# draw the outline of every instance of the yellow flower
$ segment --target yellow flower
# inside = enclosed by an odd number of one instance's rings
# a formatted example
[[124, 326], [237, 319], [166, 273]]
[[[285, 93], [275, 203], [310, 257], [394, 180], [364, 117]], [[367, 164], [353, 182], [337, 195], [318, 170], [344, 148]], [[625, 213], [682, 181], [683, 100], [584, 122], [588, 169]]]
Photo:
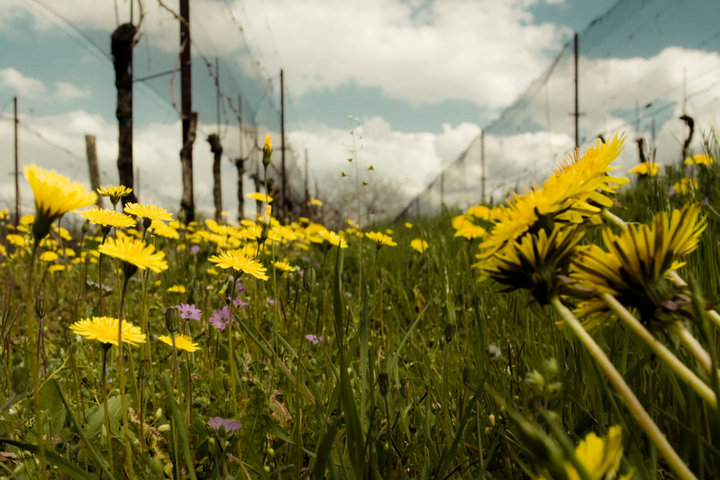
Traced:
[[[607, 252], [594, 245], [583, 248], [571, 268], [570, 276], [582, 286], [603, 293], [614, 295], [623, 304], [637, 309], [644, 323], [657, 325], [657, 321], [662, 322], [666, 313], [671, 312], [688, 302], [678, 289], [665, 275], [683, 265], [678, 260], [696, 249], [701, 235], [707, 225], [704, 217], [699, 217], [700, 205], [687, 205], [681, 210], [673, 210], [669, 216], [665, 211], [655, 216], [651, 225], [630, 225], [618, 235], [607, 229], [603, 230], [603, 239]], [[578, 314], [596, 313], [607, 310], [599, 299], [582, 303]]]
[[220, 255], [216, 255], [209, 257], [209, 260], [218, 266], [225, 269], [232, 268], [237, 271], [246, 273], [262, 280], [268, 280], [269, 278], [266, 274], [266, 268], [259, 262], [247, 256], [243, 252], [236, 250], [222, 251]]
[[[83, 319], [72, 324], [69, 328], [76, 334], [91, 340], [96, 340], [106, 344], [118, 345], [118, 329], [119, 319], [111, 317], [102, 316]], [[140, 328], [127, 321], [122, 321], [122, 342], [133, 345], [144, 343], [146, 339]]]
[[308, 205], [311, 206], [322, 206], [323, 204], [323, 202], [321, 200], [311, 197], [308, 202]]
[[53, 273], [64, 270], [66, 267], [65, 265], [57, 264], [53, 265], [50, 265], [48, 268], [48, 272], [52, 274]]
[[110, 198], [112, 204], [116, 205], [121, 198], [126, 196], [132, 193], [132, 188], [120, 185], [109, 185], [103, 186], [97, 189], [98, 194]]
[[40, 240], [48, 234], [52, 223], [55, 219], [68, 212], [93, 204], [97, 198], [95, 192], [88, 192], [86, 187], [76, 182], [71, 183], [68, 178], [58, 174], [55, 170], [44, 170], [32, 164], [24, 167], [24, 173], [33, 191], [35, 202], [37, 219], [33, 224], [33, 233], [36, 240]]
[[384, 246], [396, 246], [397, 244], [391, 237], [380, 232], [366, 232], [365, 236], [376, 243], [377, 248]]
[[630, 173], [634, 173], [641, 177], [652, 177], [656, 176], [659, 172], [659, 167], [656, 163], [652, 162], [643, 162], [638, 165], [630, 170]]
[[[592, 478], [599, 480], [614, 479], [619, 468], [623, 453], [622, 440], [622, 428], [618, 425], [610, 427], [607, 437], [603, 438], [598, 437], [595, 433], [589, 433], [577, 446], [575, 452], [576, 457], [580, 461]], [[580, 480], [580, 476], [570, 462], [566, 462], [565, 466], [568, 477], [568, 480]], [[630, 478], [630, 475], [623, 478]]]
[[23, 215], [20, 219], [20, 224], [24, 226], [29, 226], [33, 224], [35, 220], [35, 216], [33, 215]]
[[273, 149], [272, 143], [272, 139], [270, 134], [266, 134], [264, 141], [264, 145], [263, 150], [265, 152], [272, 153]]
[[490, 221], [492, 217], [492, 211], [489, 207], [482, 205], [471, 206], [466, 212], [466, 215], [474, 217], [485, 220]]
[[712, 156], [708, 155], [701, 154], [697, 154], [692, 157], [685, 158], [684, 163], [687, 165], [701, 165], [708, 166], [716, 161]]
[[[199, 345], [193, 342], [191, 337], [187, 335], [181, 334], [175, 334], [175, 347], [179, 350], [184, 350], [190, 352], [194, 352], [200, 349]], [[173, 341], [171, 336], [164, 335], [158, 337], [158, 340], [166, 344], [171, 346], [173, 345]]]
[[409, 222], [405, 222], [404, 224], [405, 228], [410, 229], [414, 228], [413, 227], [413, 224]]
[[171, 221], [173, 220], [172, 215], [163, 208], [152, 205], [148, 205], [133, 203], [132, 202], [126, 204], [124, 209], [125, 213], [151, 220]]
[[276, 261], [272, 264], [280, 270], [287, 272], [291, 272], [295, 271], [295, 268], [286, 260], [282, 260], [284, 261]]
[[699, 188], [699, 184], [697, 180], [690, 178], [683, 178], [679, 181], [674, 183], [672, 187], [674, 193], [681, 194], [687, 194], [689, 190], [696, 190]]
[[171, 239], [179, 239], [180, 237], [178, 231], [174, 228], [163, 222], [159, 220], [152, 220], [150, 227], [150, 231], [160, 236]]
[[99, 208], [92, 208], [94, 209], [84, 211], [79, 214], [92, 223], [108, 227], [124, 228], [134, 226], [136, 225], [136, 221], [131, 217], [122, 213], [107, 209]]
[[99, 252], [111, 257], [117, 258], [140, 269], [149, 269], [156, 273], [166, 270], [168, 266], [165, 260], [165, 254], [161, 251], [155, 251], [155, 247], [151, 245], [147, 245], [141, 240], [124, 235], [121, 235], [116, 238], [108, 238], [106, 242], [98, 247]]
[[255, 192], [251, 193], [246, 195], [246, 197], [251, 199], [256, 200], [261, 202], [270, 203], [273, 201], [273, 197], [269, 195], [264, 194], [260, 192]]
[[487, 231], [483, 227], [476, 225], [470, 221], [466, 221], [462, 223], [459, 229], [457, 229], [454, 235], [456, 237], [461, 237], [465, 238], [469, 240], [486, 237]]
[[414, 238], [416, 239], [411, 240], [410, 245], [413, 249], [420, 253], [423, 253], [428, 247], [428, 242], [419, 238]]
[[185, 293], [186, 291], [185, 287], [182, 285], [173, 285], [167, 289], [168, 292], [175, 293]]
[[57, 253], [50, 251], [45, 251], [39, 256], [40, 260], [47, 262], [51, 262], [56, 261], [58, 257]]
[[348, 248], [348, 244], [343, 236], [335, 232], [330, 231], [326, 229], [318, 231], [319, 236], [325, 241], [329, 243], [334, 246], [338, 247], [338, 246], [342, 249]]
[[475, 266], [481, 270], [481, 274], [507, 286], [505, 292], [521, 288], [529, 290], [540, 304], [547, 304], [552, 297], [557, 294], [562, 283], [561, 278], [567, 275], [577, 245], [584, 235], [576, 227], [567, 227], [557, 223], [549, 236], [543, 228], [536, 233], [524, 235], [521, 239], [510, 242], [492, 256], [483, 258]]
[[6, 240], [11, 244], [17, 247], [23, 247], [27, 245], [26, 241], [26, 237], [21, 235], [15, 234], [9, 234], [6, 236]]

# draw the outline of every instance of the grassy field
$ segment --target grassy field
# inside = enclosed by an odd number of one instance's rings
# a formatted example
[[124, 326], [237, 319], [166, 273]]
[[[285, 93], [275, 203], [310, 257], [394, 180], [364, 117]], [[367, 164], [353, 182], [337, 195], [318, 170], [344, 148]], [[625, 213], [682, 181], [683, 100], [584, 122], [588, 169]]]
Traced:
[[[619, 191], [604, 167], [590, 167], [590, 160], [611, 162], [617, 141], [592, 150], [561, 171], [543, 186], [494, 208], [481, 206], [411, 223], [333, 230], [304, 219], [282, 226], [271, 214], [235, 227], [209, 221], [184, 226], [157, 208], [125, 207], [131, 221], [105, 211], [72, 235], [63, 229], [64, 218], [93, 203], [93, 195], [59, 177], [32, 167], [26, 169], [39, 211], [15, 229], [6, 214], [2, 224], [0, 348], [0, 479], [62, 478], [253, 478], [556, 478], [716, 478], [720, 469], [717, 355], [719, 325], [713, 309], [720, 293], [718, 164], [703, 156], [663, 168], [658, 175], [636, 175]], [[616, 264], [614, 283], [582, 274], [600, 249]], [[642, 259], [643, 244], [650, 250], [636, 268], [632, 251]], [[609, 307], [609, 296], [619, 301], [620, 307]], [[647, 419], [662, 435], [653, 437]], [[587, 326], [588, 337], [572, 326]]]

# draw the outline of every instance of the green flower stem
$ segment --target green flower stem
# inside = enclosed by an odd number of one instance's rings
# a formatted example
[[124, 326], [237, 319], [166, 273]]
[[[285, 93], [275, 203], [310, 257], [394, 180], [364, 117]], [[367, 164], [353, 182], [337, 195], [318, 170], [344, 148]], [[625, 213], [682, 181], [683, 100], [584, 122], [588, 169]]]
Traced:
[[118, 363], [118, 375], [121, 400], [121, 405], [123, 424], [123, 437], [125, 448], [126, 459], [125, 459], [128, 478], [133, 479], [134, 475], [132, 461], [133, 457], [128, 428], [127, 402], [126, 398], [125, 389], [124, 361], [123, 356], [122, 328], [122, 324], [124, 320], [124, 303], [128, 284], [131, 275], [125, 275], [121, 292], [118, 328], [118, 353], [117, 357]]
[[708, 373], [710, 373], [712, 369], [712, 361], [710, 355], [692, 334], [685, 327], [682, 323], [678, 321], [671, 326], [671, 330], [677, 335], [681, 342], [692, 354], [704, 370]]
[[693, 479], [697, 478], [679, 456], [659, 429], [605, 353], [583, 327], [579, 321], [556, 295], [549, 301], [568, 326], [593, 357], [608, 379], [613, 385], [625, 404], [641, 427], [663, 457], [672, 471], [681, 479]]
[[110, 467], [114, 466], [112, 448], [112, 434], [110, 429], [108, 401], [107, 394], [107, 377], [106, 373], [107, 361], [107, 353], [111, 346], [108, 342], [102, 344], [103, 351], [101, 376], [102, 392], [105, 426], [107, 438], [107, 444], [109, 463]]
[[[699, 378], [650, 332], [641, 323], [634, 315], [630, 312], [615, 298], [608, 293], [604, 293], [599, 296], [627, 327], [631, 329], [681, 380], [687, 384], [709, 405], [714, 408], [717, 408], [717, 399], [712, 389]], [[683, 329], [686, 333], [691, 336], [687, 330]]]

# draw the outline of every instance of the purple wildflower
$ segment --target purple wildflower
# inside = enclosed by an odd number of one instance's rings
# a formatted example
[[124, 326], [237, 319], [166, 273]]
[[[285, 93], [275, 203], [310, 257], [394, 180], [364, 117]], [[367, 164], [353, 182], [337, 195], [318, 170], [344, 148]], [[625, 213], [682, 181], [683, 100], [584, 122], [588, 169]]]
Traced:
[[218, 431], [221, 427], [224, 428], [227, 433], [231, 433], [240, 429], [242, 426], [238, 421], [230, 419], [226, 419], [219, 417], [212, 417], [207, 423], [210, 427]]
[[199, 253], [201, 249], [202, 248], [198, 245], [192, 245], [190, 248], [190, 250], [191, 254], [195, 255]]
[[267, 299], [267, 303], [270, 307], [271, 306], [275, 305], [276, 301], [277, 300], [271, 299]]
[[229, 307], [226, 306], [221, 309], [213, 311], [213, 313], [209, 319], [209, 323], [210, 323], [214, 326], [221, 331], [225, 329], [227, 323], [231, 321], [231, 315]]
[[323, 341], [325, 339], [321, 336], [318, 336], [314, 334], [306, 334], [305, 337], [307, 340], [314, 344], [317, 344]]
[[673, 196], [676, 192], [674, 186], [670, 186], [668, 190], [668, 194], [669, 196]]
[[246, 302], [239, 298], [238, 298], [234, 300], [233, 301], [233, 305], [236, 307], [246, 307], [250, 305], [250, 302]]
[[239, 295], [245, 292], [246, 289], [242, 282], [241, 282], [239, 278], [236, 282], [235, 288], [236, 290], [236, 295]]
[[201, 310], [197, 308], [195, 304], [186, 304], [182, 303], [174, 307], [180, 312], [180, 317], [183, 319], [191, 319], [196, 321], [200, 321], [202, 312]]

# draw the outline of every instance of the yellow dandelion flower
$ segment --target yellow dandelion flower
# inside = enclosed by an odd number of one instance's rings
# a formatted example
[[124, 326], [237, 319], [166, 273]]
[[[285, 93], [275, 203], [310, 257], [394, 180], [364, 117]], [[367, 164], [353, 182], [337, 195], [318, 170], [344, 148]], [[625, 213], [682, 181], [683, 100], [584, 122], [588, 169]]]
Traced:
[[491, 221], [492, 217], [492, 211], [489, 207], [482, 205], [476, 205], [471, 207], [466, 211], [466, 215], [474, 217], [480, 219]]
[[56, 264], [54, 265], [50, 265], [48, 268], [48, 272], [52, 274], [66, 269], [66, 265]]
[[541, 304], [547, 304], [552, 297], [557, 294], [562, 283], [561, 278], [567, 275], [577, 245], [584, 235], [576, 228], [557, 224], [549, 236], [543, 228], [536, 233], [525, 235], [520, 239], [507, 244], [492, 256], [484, 258], [474, 266], [480, 269], [483, 276], [491, 278], [507, 287], [504, 291], [519, 289], [528, 289]]
[[273, 197], [269, 195], [264, 194], [260, 192], [255, 192], [251, 193], [246, 195], [246, 197], [251, 199], [262, 202], [268, 203], [272, 203], [273, 199]]
[[97, 207], [92, 209], [81, 212], [80, 215], [92, 223], [108, 227], [124, 228], [134, 226], [136, 225], [136, 221], [131, 217], [122, 213], [107, 209]]
[[687, 194], [691, 190], [696, 190], [699, 188], [699, 184], [697, 180], [690, 178], [683, 178], [679, 181], [674, 183], [672, 187], [672, 193], [681, 194]]
[[58, 259], [58, 254], [52, 251], [45, 251], [39, 256], [40, 260], [47, 262], [52, 262]]
[[97, 193], [102, 196], [109, 197], [113, 206], [117, 205], [120, 199], [132, 193], [132, 188], [121, 185], [108, 185], [97, 188]]
[[0, 255], [7, 257], [7, 251], [4, 245], [0, 244]]
[[111, 257], [117, 258], [140, 269], [149, 269], [156, 273], [166, 270], [168, 266], [165, 260], [165, 254], [161, 251], [155, 251], [155, 247], [151, 245], [147, 245], [141, 240], [125, 235], [121, 235], [116, 238], [108, 238], [106, 242], [98, 247], [99, 252]]
[[291, 272], [295, 271], [295, 267], [294, 267], [286, 260], [282, 260], [284, 261], [276, 261], [272, 264], [277, 268], [285, 272]]
[[393, 241], [391, 237], [383, 233], [379, 232], [366, 232], [365, 236], [376, 243], [377, 248], [384, 246], [397, 246], [397, 243]]
[[268, 280], [269, 278], [266, 273], [266, 268], [259, 262], [245, 255], [242, 251], [234, 250], [220, 252], [220, 254], [209, 257], [209, 260], [214, 263], [219, 267], [225, 269], [231, 268], [237, 271], [249, 274], [261, 280]]
[[153, 220], [172, 221], [173, 219], [171, 214], [161, 207], [153, 205], [148, 205], [129, 202], [125, 205], [124, 209], [125, 213], [146, 219]]
[[[184, 350], [188, 352], [194, 352], [200, 349], [199, 345], [193, 342], [191, 337], [187, 335], [181, 334], [175, 334], [175, 347], [179, 350]], [[159, 341], [173, 347], [173, 341], [172, 337], [167, 335], [157, 337]]]
[[323, 204], [324, 203], [320, 200], [313, 197], [310, 197], [308, 204], [310, 206], [322, 206]]
[[347, 242], [343, 236], [335, 232], [330, 231], [326, 229], [318, 231], [319, 237], [333, 246], [339, 247], [343, 249], [348, 248]]
[[486, 229], [473, 223], [469, 221], [464, 221], [460, 228], [455, 231], [454, 237], [461, 237], [465, 238], [469, 240], [481, 238], [485, 237], [487, 233]]
[[179, 285], [174, 285], [168, 288], [167, 291], [171, 293], [183, 293], [187, 292], [185, 286], [181, 285], [177, 284]]
[[4, 209], [0, 210], [0, 220], [3, 220], [9, 218], [9, 209], [7, 208], [2, 208]]
[[35, 215], [23, 215], [20, 219], [19, 224], [23, 226], [30, 226], [34, 223], [35, 219]]
[[652, 162], [643, 162], [628, 171], [631, 173], [634, 173], [640, 177], [653, 177], [658, 175], [659, 171], [659, 167], [656, 163]]
[[33, 224], [33, 233], [36, 239], [40, 240], [50, 232], [50, 226], [55, 219], [68, 212], [93, 204], [97, 198], [95, 192], [88, 192], [85, 186], [75, 182], [71, 183], [68, 178], [58, 174], [55, 170], [44, 170], [32, 164], [24, 166], [24, 174], [30, 185], [33, 192], [36, 209], [36, 220]]
[[24, 235], [12, 234], [8, 234], [7, 236], [6, 234], [6, 239], [10, 244], [15, 246], [18, 247], [23, 247], [29, 245], [26, 241], [27, 237], [23, 236]]
[[[590, 475], [597, 480], [614, 479], [619, 468], [623, 453], [622, 438], [622, 428], [618, 425], [610, 427], [607, 437], [603, 438], [598, 437], [595, 433], [589, 433], [576, 447], [575, 454]], [[570, 462], [566, 462], [565, 467], [569, 480], [580, 480], [580, 476]]]
[[[697, 248], [701, 234], [707, 226], [705, 219], [700, 216], [700, 205], [687, 205], [681, 210], [673, 210], [669, 216], [665, 211], [655, 216], [651, 225], [629, 225], [621, 234], [615, 234], [609, 229], [603, 230], [603, 241], [607, 251], [595, 246], [584, 247], [572, 265], [570, 276], [582, 286], [603, 293], [614, 295], [620, 302], [637, 310], [646, 325], [657, 326], [665, 321], [665, 314], [681, 308], [688, 300], [666, 276], [681, 265], [680, 258], [689, 254]], [[583, 311], [588, 313], [607, 310], [597, 300], [582, 304]]]
[[699, 165], [708, 166], [715, 162], [715, 160], [712, 156], [703, 154], [698, 154], [684, 159], [684, 163], [687, 165]]
[[410, 245], [413, 249], [420, 253], [422, 253], [429, 247], [428, 242], [419, 238], [414, 238], [416, 239], [411, 240]]
[[[86, 318], [73, 323], [69, 328], [76, 334], [82, 336], [90, 340], [97, 340], [104, 344], [118, 345], [118, 335], [119, 319], [111, 317], [96, 317]], [[140, 328], [127, 321], [122, 321], [122, 327], [121, 336], [123, 343], [134, 345], [144, 343], [146, 339]]]
[[152, 220], [149, 230], [153, 233], [160, 236], [170, 239], [179, 239], [180, 236], [177, 230], [169, 225], [159, 220]]
[[413, 228], [413, 224], [409, 222], [405, 222], [404, 225], [404, 227], [408, 229], [412, 229]]

